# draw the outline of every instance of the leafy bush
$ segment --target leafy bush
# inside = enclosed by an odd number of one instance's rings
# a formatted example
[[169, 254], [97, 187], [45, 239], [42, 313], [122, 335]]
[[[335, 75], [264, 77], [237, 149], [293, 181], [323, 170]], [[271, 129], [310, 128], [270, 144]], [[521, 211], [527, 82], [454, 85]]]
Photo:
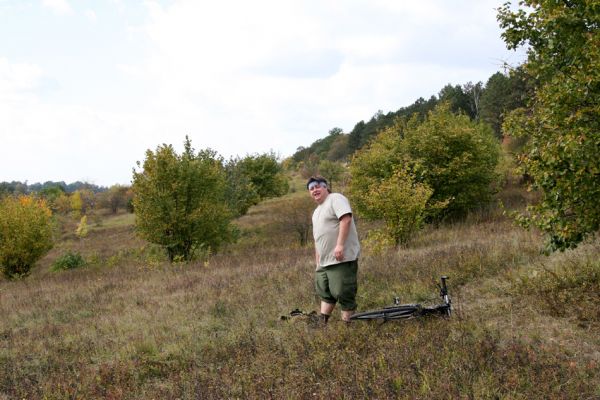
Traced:
[[385, 223], [385, 228], [382, 233], [391, 238], [396, 245], [407, 243], [415, 231], [421, 228], [425, 220], [427, 209], [427, 204], [433, 192], [427, 184], [417, 183], [408, 171], [399, 168], [392, 176], [379, 182], [373, 182], [362, 191], [356, 192], [355, 197], [361, 197], [361, 204], [365, 205], [363, 211], [365, 216], [370, 219], [382, 219]]
[[[413, 230], [419, 227], [424, 217], [443, 216], [459, 216], [489, 201], [498, 177], [495, 169], [499, 159], [500, 147], [488, 126], [471, 122], [467, 116], [452, 114], [448, 104], [443, 103], [435, 108], [422, 123], [417, 117], [408, 121], [400, 120], [393, 126], [381, 132], [367, 148], [356, 153], [350, 166], [352, 178], [350, 192], [358, 211], [371, 218], [383, 218], [387, 224], [394, 220], [394, 226], [388, 226], [397, 243], [405, 241]], [[391, 213], [398, 214], [392, 217]]]
[[258, 155], [249, 155], [238, 161], [238, 166], [243, 174], [249, 179], [256, 191], [260, 200], [284, 195], [288, 191], [289, 185], [286, 177], [284, 176], [282, 167], [277, 160], [277, 156], [273, 153], [267, 153]]
[[532, 188], [542, 191], [542, 200], [530, 208], [528, 215], [523, 215], [520, 221], [524, 226], [534, 225], [548, 235], [548, 250], [563, 250], [575, 247], [589, 235], [593, 235], [600, 229], [600, 158], [598, 152], [600, 140], [600, 33], [598, 26], [598, 1], [584, 0], [572, 2], [546, 2], [523, 0], [517, 10], [508, 3], [499, 8], [498, 20], [504, 31], [502, 35], [509, 49], [526, 46], [528, 58], [524, 66], [524, 71], [538, 83], [534, 95], [525, 108], [515, 110], [505, 119], [504, 130], [510, 134], [529, 139], [524, 153], [520, 157], [521, 170], [533, 178]]
[[31, 196], [22, 196], [18, 197], [6, 197], [0, 200], [0, 268], [5, 276], [12, 278], [27, 275], [34, 263], [51, 249], [53, 245], [52, 239], [51, 212], [45, 201]]
[[52, 270], [57, 271], [73, 269], [81, 267], [85, 265], [86, 263], [84, 259], [79, 252], [68, 252], [63, 255], [54, 261], [52, 265]]
[[494, 184], [499, 180], [495, 170], [500, 154], [500, 146], [490, 126], [471, 121], [466, 115], [456, 115], [451, 112], [448, 104], [442, 103], [429, 113], [424, 123], [415, 118], [409, 121], [399, 146], [401, 158], [413, 172], [417, 181], [426, 183], [434, 190], [431, 200], [435, 202], [448, 202], [443, 215], [452, 217], [460, 216], [489, 202], [495, 189]]
[[225, 199], [225, 174], [222, 163], [214, 151], [208, 149], [195, 153], [187, 137], [182, 155], [177, 154], [171, 145], [163, 145], [158, 147], [155, 152], [147, 151], [142, 171], [133, 173], [134, 210], [136, 217], [136, 227], [139, 234], [148, 241], [162, 246], [166, 251], [171, 262], [175, 260], [191, 260], [198, 251], [215, 250], [223, 243], [232, 240], [232, 230], [230, 225], [231, 213]]

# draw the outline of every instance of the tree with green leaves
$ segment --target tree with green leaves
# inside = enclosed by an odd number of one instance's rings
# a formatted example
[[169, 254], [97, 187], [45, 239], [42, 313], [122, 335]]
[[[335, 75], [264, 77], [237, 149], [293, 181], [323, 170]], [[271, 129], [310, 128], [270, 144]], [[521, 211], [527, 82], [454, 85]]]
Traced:
[[240, 160], [238, 164], [241, 171], [251, 182], [260, 200], [283, 195], [289, 190], [289, 184], [283, 172], [283, 169], [274, 153], [264, 153], [266, 154], [248, 155]]
[[284, 174], [283, 167], [278, 161], [275, 153], [264, 153], [266, 154], [248, 155], [243, 158], [232, 158], [224, 165], [226, 176], [226, 191], [225, 195], [227, 203], [235, 216], [241, 216], [245, 214], [252, 205], [256, 205], [261, 201], [268, 198], [280, 196], [288, 192], [289, 186], [287, 179]]
[[[371, 220], [384, 220], [385, 228], [374, 232], [376, 239], [389, 238], [396, 246], [408, 243], [414, 233], [422, 227], [428, 214], [432, 211], [429, 201], [434, 191], [427, 184], [417, 182], [412, 174], [405, 167], [397, 166], [390, 176], [381, 180], [371, 180], [362, 187], [352, 187], [353, 199], [359, 200], [361, 215]], [[436, 208], [442, 208], [445, 204], [436, 204]], [[374, 237], [372, 232], [369, 237]]]
[[250, 207], [259, 203], [260, 197], [256, 189], [249, 176], [245, 174], [241, 167], [239, 158], [232, 158], [224, 165], [226, 177], [226, 184], [225, 195], [226, 201], [232, 211], [234, 216], [237, 217], [245, 215]]
[[510, 111], [524, 106], [528, 93], [529, 84], [520, 67], [511, 70], [509, 74], [498, 72], [492, 75], [487, 81], [480, 100], [480, 116], [482, 121], [491, 125], [497, 138], [500, 139], [503, 137], [502, 126], [505, 118]]
[[349, 141], [349, 135], [345, 134], [341, 134], [336, 136], [329, 149], [326, 155], [326, 159], [332, 161], [339, 161], [346, 160], [350, 154]]
[[[360, 194], [363, 191], [368, 191], [371, 184], [380, 184], [394, 175], [399, 168], [405, 169], [414, 182], [425, 184], [433, 190], [428, 205], [430, 211], [426, 216], [460, 217], [469, 211], [487, 203], [490, 199], [498, 178], [495, 169], [499, 159], [500, 147], [488, 125], [475, 122], [465, 115], [457, 115], [452, 112], [448, 103], [442, 103], [429, 113], [423, 122], [417, 115], [407, 121], [403, 119], [397, 120], [395, 125], [383, 131], [367, 147], [356, 154], [351, 163], [351, 192], [358, 209], [365, 210], [368, 206]], [[437, 206], [445, 204], [443, 211]]]
[[0, 269], [6, 277], [13, 278], [27, 275], [34, 264], [53, 247], [51, 212], [45, 201], [31, 196], [23, 196], [16, 197], [10, 195], [0, 199]]
[[341, 183], [344, 179], [344, 176], [346, 172], [344, 165], [339, 162], [335, 162], [327, 160], [324, 160], [319, 163], [318, 170], [318, 175], [320, 175], [327, 178], [329, 183], [333, 188], [335, 184]]
[[182, 260], [189, 261], [200, 251], [215, 251], [224, 243], [232, 240], [231, 213], [225, 199], [225, 174], [221, 160], [214, 151], [208, 149], [195, 152], [188, 137], [186, 137], [183, 154], [177, 154], [172, 146], [163, 144], [154, 151], [148, 150], [143, 164], [137, 162], [142, 171], [133, 171], [134, 206], [137, 231], [143, 238], [164, 248], [170, 261]]
[[472, 119], [476, 117], [474, 110], [473, 102], [471, 96], [463, 90], [463, 86], [459, 85], [452, 86], [451, 84], [448, 84], [442, 88], [438, 96], [440, 102], [448, 103], [452, 112], [457, 113], [463, 113], [467, 115]]
[[395, 125], [386, 129], [371, 141], [369, 145], [355, 153], [350, 165], [350, 171], [351, 179], [349, 189], [351, 198], [356, 209], [360, 212], [364, 212], [369, 213], [369, 205], [364, 197], [368, 195], [370, 185], [374, 184], [378, 184], [391, 177], [396, 169], [403, 164], [403, 158], [400, 149], [400, 145], [406, 124], [405, 120], [398, 120]]
[[452, 113], [448, 103], [442, 103], [430, 112], [424, 122], [413, 118], [407, 124], [399, 149], [404, 161], [416, 177], [417, 181], [427, 183], [434, 191], [431, 199], [435, 202], [449, 202], [442, 215], [446, 217], [462, 217], [469, 211], [489, 203], [499, 178], [495, 170], [500, 156], [500, 147], [489, 125], [473, 121], [467, 116]]
[[552, 1], [522, 0], [516, 10], [508, 2], [498, 10], [498, 19], [504, 31], [502, 35], [509, 49], [528, 46], [528, 57], [523, 69], [537, 84], [534, 94], [525, 107], [514, 111], [504, 123], [504, 130], [512, 135], [529, 137], [526, 150], [518, 159], [523, 171], [533, 178], [532, 189], [541, 191], [542, 197], [540, 202], [528, 208], [529, 214], [521, 216], [520, 221], [526, 226], [535, 225], [548, 235], [548, 250], [562, 250], [575, 247], [588, 236], [597, 232], [600, 227], [600, 109], [600, 3], [596, 0]]
[[40, 190], [39, 193], [40, 196], [45, 199], [52, 211], [56, 212], [57, 208], [56, 203], [58, 198], [59, 198], [65, 194], [64, 187], [59, 185], [53, 185], [51, 186], [47, 186]]

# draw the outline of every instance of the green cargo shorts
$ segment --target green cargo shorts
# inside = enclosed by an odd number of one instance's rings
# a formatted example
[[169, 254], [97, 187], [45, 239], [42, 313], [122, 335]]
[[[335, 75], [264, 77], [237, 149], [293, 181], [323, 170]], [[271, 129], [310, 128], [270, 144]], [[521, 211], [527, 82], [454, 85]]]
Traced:
[[357, 307], [356, 299], [357, 287], [357, 275], [358, 263], [356, 259], [353, 261], [345, 262], [324, 267], [315, 272], [315, 286], [317, 294], [324, 302], [332, 304], [339, 303], [343, 311], [354, 311]]

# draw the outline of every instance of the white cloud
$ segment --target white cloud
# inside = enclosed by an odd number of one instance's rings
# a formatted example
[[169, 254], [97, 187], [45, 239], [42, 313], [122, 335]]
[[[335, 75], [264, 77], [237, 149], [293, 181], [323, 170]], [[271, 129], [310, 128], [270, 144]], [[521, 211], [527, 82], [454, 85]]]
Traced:
[[[287, 157], [299, 146], [307, 146], [336, 126], [349, 133], [357, 121], [370, 118], [379, 108], [386, 113], [438, 92], [446, 83], [458, 84], [486, 79], [500, 68], [500, 60], [506, 56], [492, 8], [496, 0], [446, 2], [439, 0], [412, 2], [389, 0], [308, 0], [206, 1], [176, 0], [167, 4], [149, 0], [141, 10], [136, 3], [112, 0], [82, 12], [93, 24], [84, 24], [76, 18], [51, 23], [65, 24], [49, 32], [63, 32], [50, 43], [61, 46], [30, 48], [25, 40], [19, 48], [30, 50], [12, 58], [0, 58], [0, 180], [79, 180], [88, 178], [105, 185], [129, 182], [135, 161], [143, 159], [145, 150], [167, 142], [179, 149], [187, 133], [196, 148], [211, 147], [226, 157], [273, 150]], [[59, 13], [74, 12], [66, 1], [44, 0], [44, 5]], [[32, 38], [43, 34], [39, 19], [20, 24]], [[14, 33], [15, 41], [28, 37]], [[92, 56], [100, 62], [89, 62]]]
[[[325, 2], [272, 1], [244, 2], [202, 2], [182, 0], [169, 7], [148, 2], [151, 18], [145, 29], [154, 46], [153, 53], [146, 66], [148, 76], [157, 86], [156, 107], [177, 114], [185, 113], [190, 120], [222, 137], [240, 131], [253, 133], [253, 140], [236, 139], [252, 152], [273, 144], [288, 154], [298, 145], [307, 145], [316, 138], [324, 136], [331, 127], [340, 126], [348, 132], [359, 119], [369, 117], [380, 108], [387, 112], [408, 105], [420, 96], [427, 97], [438, 92], [447, 82], [456, 84], [485, 79], [500, 67], [500, 62], [485, 54], [488, 43], [481, 39], [483, 26], [480, 15], [491, 2], [479, 6], [465, 3], [459, 8], [442, 1], [408, 2], [387, 1]], [[232, 142], [221, 145], [220, 150], [238, 150]], [[220, 145], [207, 134], [207, 142]], [[498, 40], [497, 48], [502, 50], [502, 43]]]
[[94, 10], [88, 9], [84, 11], [84, 15], [85, 15], [87, 19], [93, 22], [96, 22], [97, 18], [97, 16]]
[[43, 74], [41, 68], [37, 65], [26, 63], [11, 64], [6, 58], [0, 58], [0, 105], [7, 105], [14, 102], [17, 102], [32, 98], [33, 92], [39, 85]]
[[67, 0], [42, 0], [43, 6], [49, 8], [54, 12], [59, 15], [68, 15], [73, 14], [73, 10]]

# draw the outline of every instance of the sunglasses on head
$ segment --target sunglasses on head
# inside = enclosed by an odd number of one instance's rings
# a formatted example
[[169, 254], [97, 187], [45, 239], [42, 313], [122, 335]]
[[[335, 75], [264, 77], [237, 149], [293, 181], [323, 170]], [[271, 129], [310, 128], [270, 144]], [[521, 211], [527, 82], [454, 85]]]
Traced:
[[317, 187], [326, 188], [327, 186], [328, 185], [324, 182], [318, 181], [312, 181], [308, 186], [308, 190], [312, 190]]

